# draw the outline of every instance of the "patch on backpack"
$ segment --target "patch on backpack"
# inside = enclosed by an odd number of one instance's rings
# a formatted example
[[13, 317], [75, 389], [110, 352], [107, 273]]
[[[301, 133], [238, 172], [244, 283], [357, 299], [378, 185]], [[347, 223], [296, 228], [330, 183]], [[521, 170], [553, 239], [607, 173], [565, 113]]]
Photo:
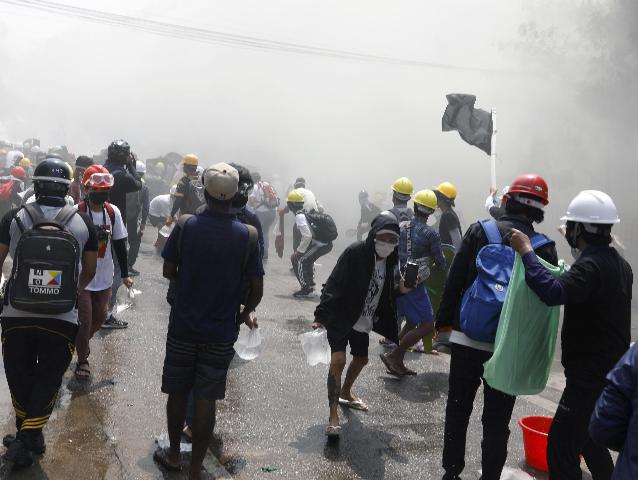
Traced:
[[54, 270], [35, 269], [31, 268], [29, 273], [28, 286], [30, 293], [37, 294], [51, 294], [55, 295], [59, 294], [62, 284], [62, 271]]

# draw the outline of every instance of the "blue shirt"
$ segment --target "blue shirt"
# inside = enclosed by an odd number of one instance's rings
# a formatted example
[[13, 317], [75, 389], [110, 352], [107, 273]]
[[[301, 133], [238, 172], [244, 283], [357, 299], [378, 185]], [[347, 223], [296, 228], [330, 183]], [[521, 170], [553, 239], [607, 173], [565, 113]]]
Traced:
[[[402, 224], [401, 229], [399, 247], [399, 258], [401, 267], [404, 268], [408, 260], [410, 260], [419, 264], [419, 274], [422, 274], [422, 270], [426, 267], [430, 267], [433, 261], [439, 270], [444, 270], [446, 263], [441, 247], [441, 242], [439, 234], [422, 219], [418, 217], [414, 217], [409, 223]], [[408, 256], [408, 230], [410, 230], [411, 248], [411, 254]]]
[[254, 248], [249, 254], [244, 268], [249, 239], [247, 227], [231, 215], [216, 214], [207, 210], [195, 215], [186, 222], [181, 237], [181, 249], [177, 249], [180, 237], [178, 227], [171, 233], [162, 253], [164, 259], [178, 264], [178, 278], [175, 298], [171, 311], [169, 326], [169, 333], [180, 340], [198, 343], [235, 342], [238, 331], [237, 318], [241, 301], [243, 277], [264, 276], [259, 247]]

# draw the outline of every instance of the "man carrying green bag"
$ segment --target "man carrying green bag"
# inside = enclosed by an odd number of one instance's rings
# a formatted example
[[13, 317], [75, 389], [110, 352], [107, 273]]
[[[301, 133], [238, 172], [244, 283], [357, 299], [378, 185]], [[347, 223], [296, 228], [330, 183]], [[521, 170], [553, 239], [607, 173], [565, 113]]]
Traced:
[[[520, 256], [516, 255], [514, 267], [511, 275], [506, 298], [501, 313], [495, 341], [494, 355], [484, 364], [484, 379], [493, 388], [513, 396], [524, 395], [533, 395], [543, 391], [548, 379], [554, 354], [558, 329], [560, 310], [558, 306], [548, 306], [525, 284], [525, 269]], [[561, 276], [565, 269], [564, 263], [560, 261], [557, 267], [539, 258], [540, 264], [555, 277]]]
[[620, 221], [614, 202], [608, 195], [599, 191], [589, 190], [582, 192], [572, 200], [563, 219], [566, 223], [566, 238], [570, 246], [577, 251], [577, 258], [571, 269], [559, 278], [555, 278], [540, 265], [526, 235], [517, 230], [512, 231], [510, 245], [521, 255], [525, 270], [526, 282], [545, 304], [552, 306], [565, 305], [562, 333], [562, 362], [565, 369], [566, 385], [549, 433], [547, 455], [550, 480], [580, 480], [582, 476], [579, 456], [581, 452], [594, 480], [609, 480], [612, 474], [613, 462], [608, 450], [594, 443], [588, 431], [589, 422], [597, 400], [606, 385], [606, 376], [630, 345], [631, 309], [633, 274], [630, 266], [611, 245], [611, 227]]

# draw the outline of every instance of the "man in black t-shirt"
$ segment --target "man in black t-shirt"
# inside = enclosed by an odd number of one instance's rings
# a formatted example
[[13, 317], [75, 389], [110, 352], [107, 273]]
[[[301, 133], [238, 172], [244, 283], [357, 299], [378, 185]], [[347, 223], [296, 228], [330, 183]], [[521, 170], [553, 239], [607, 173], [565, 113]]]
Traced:
[[[11, 296], [12, 289], [7, 287], [1, 319], [4, 367], [16, 416], [16, 434], [6, 436], [2, 442], [9, 447], [4, 459], [17, 467], [29, 466], [33, 461], [32, 454], [44, 454], [45, 445], [42, 429], [46, 425], [53, 408], [63, 377], [73, 356], [75, 338], [78, 327], [78, 314], [77, 307], [62, 313], [35, 313], [15, 307]], [[31, 207], [47, 220], [54, 220], [66, 205], [65, 199], [71, 182], [71, 171], [66, 163], [58, 159], [47, 159], [38, 165], [33, 176], [36, 200]], [[75, 237], [81, 250], [81, 256], [77, 261], [82, 266], [78, 285], [64, 288], [83, 290], [90, 282], [96, 271], [98, 243], [95, 227], [85, 213], [77, 212], [66, 220], [65, 228]], [[31, 215], [24, 208], [10, 210], [0, 221], [0, 267], [8, 256], [15, 257], [19, 239], [23, 233], [31, 229], [33, 222]], [[65, 280], [59, 271], [55, 277], [46, 277], [53, 272], [45, 270], [38, 271], [32, 268], [28, 277], [39, 277], [32, 281], [40, 285], [56, 285], [61, 290]], [[39, 283], [48, 279], [49, 283]]]

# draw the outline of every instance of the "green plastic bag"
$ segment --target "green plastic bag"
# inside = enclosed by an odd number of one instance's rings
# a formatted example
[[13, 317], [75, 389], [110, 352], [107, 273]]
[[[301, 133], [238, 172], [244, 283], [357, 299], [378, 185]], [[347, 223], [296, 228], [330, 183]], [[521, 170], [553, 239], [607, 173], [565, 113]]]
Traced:
[[[520, 256], [516, 254], [515, 262], [500, 318], [495, 340], [493, 356], [484, 365], [484, 379], [493, 388], [511, 395], [534, 395], [543, 391], [549, 376], [556, 344], [559, 323], [560, 307], [548, 307], [525, 283], [525, 269]], [[558, 268], [538, 258], [542, 265], [557, 278], [567, 269], [561, 259]]]

